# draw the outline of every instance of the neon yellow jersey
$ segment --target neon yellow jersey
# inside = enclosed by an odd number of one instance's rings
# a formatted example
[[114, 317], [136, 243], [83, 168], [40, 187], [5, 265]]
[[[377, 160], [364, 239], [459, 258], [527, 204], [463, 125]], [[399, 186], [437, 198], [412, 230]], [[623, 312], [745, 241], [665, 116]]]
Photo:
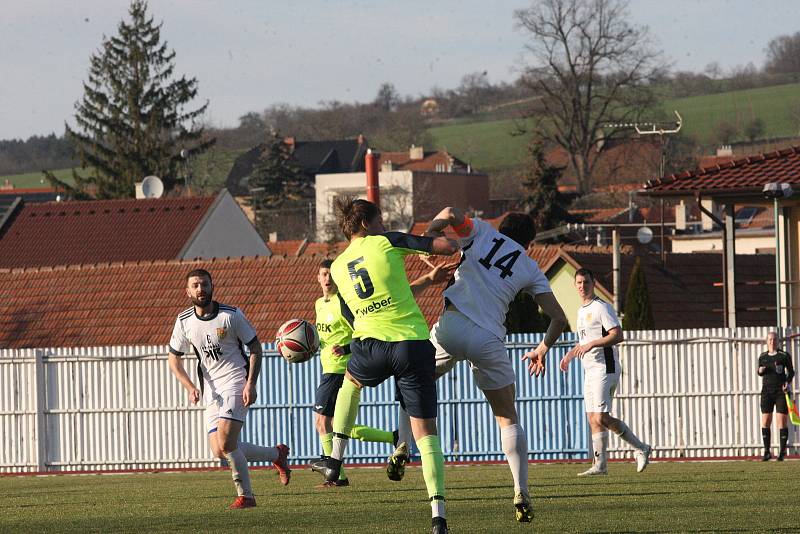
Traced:
[[[328, 301], [322, 296], [315, 302], [316, 326], [320, 342], [320, 357], [323, 373], [338, 374], [344, 374], [350, 357], [349, 346], [352, 336], [352, 328], [342, 313], [342, 302], [338, 295], [333, 295]], [[332, 351], [333, 347], [339, 345], [348, 353], [340, 357], [335, 356]]]
[[397, 232], [388, 232], [383, 234], [356, 238], [335, 260], [330, 270], [339, 292], [352, 314], [354, 330], [353, 337], [359, 339], [372, 338], [383, 341], [396, 341], [429, 339], [429, 331], [426, 321], [413, 297], [405, 271], [404, 256], [411, 254], [429, 253], [434, 239]]

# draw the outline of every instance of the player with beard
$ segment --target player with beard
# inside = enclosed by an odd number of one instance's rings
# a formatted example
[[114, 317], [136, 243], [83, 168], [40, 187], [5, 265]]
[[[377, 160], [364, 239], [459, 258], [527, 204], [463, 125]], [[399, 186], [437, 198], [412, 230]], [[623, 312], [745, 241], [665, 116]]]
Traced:
[[[197, 268], [186, 275], [186, 294], [194, 305], [178, 314], [169, 345], [169, 368], [188, 392], [190, 402], [196, 405], [202, 396], [206, 409], [207, 434], [212, 452], [219, 458], [228, 460], [238, 497], [229, 508], [238, 509], [256, 507], [249, 474], [248, 461], [272, 462], [277, 468], [282, 485], [288, 485], [291, 473], [287, 461], [289, 449], [285, 444], [268, 447], [238, 441], [249, 408], [257, 399], [256, 385], [261, 366], [262, 348], [255, 331], [240, 309], [213, 301], [213, 285], [210, 272]], [[181, 359], [190, 349], [198, 359], [197, 369], [200, 383], [198, 388], [184, 369]], [[244, 344], [249, 348], [249, 360], [243, 350]]]

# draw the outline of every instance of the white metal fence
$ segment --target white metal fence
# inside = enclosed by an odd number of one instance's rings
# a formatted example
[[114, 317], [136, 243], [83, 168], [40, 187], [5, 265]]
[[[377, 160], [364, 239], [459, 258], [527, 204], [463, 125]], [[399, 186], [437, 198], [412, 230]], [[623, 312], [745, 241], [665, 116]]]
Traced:
[[[0, 472], [19, 472], [173, 468], [217, 466], [207, 447], [201, 407], [188, 407], [186, 393], [168, 370], [165, 346], [0, 350]], [[717, 329], [629, 332], [621, 350], [623, 373], [613, 412], [656, 448], [658, 457], [696, 457], [751, 456], [760, 453], [759, 393], [761, 379], [756, 375], [757, 357], [763, 351], [767, 328], [743, 328], [735, 330]], [[523, 427], [528, 431], [532, 458], [586, 458], [589, 442], [582, 401], [582, 373], [576, 361], [566, 375], [558, 371], [557, 362], [571, 344], [571, 336], [552, 352], [547, 376], [543, 379], [529, 378], [518, 357], [539, 340], [539, 335], [510, 336], [507, 345], [518, 372], [518, 403]], [[312, 418], [313, 392], [320, 374], [318, 363], [289, 366], [268, 347], [260, 382], [258, 403], [250, 410], [244, 438], [265, 444], [290, 442], [295, 460], [304, 462], [320, 453]], [[439, 386], [440, 423], [444, 451], [449, 459], [502, 459], [498, 433], [490, 413], [464, 363]], [[392, 429], [397, 425], [393, 386], [390, 381], [364, 394], [358, 423]], [[363, 462], [381, 461], [389, 451], [384, 445], [353, 443], [349, 450], [351, 460]], [[612, 457], [629, 454], [625, 446], [612, 437]], [[788, 346], [797, 367], [799, 343], [794, 341]], [[796, 434], [790, 434], [791, 446], [798, 446]]]

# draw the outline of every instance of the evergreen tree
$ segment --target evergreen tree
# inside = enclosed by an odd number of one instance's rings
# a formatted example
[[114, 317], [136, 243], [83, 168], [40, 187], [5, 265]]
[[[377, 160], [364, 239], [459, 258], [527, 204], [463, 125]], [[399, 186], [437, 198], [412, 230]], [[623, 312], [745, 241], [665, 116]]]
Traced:
[[520, 292], [510, 304], [506, 317], [505, 325], [508, 334], [519, 333], [546, 332], [550, 320], [540, 311], [538, 306], [532, 296], [524, 292]]
[[[249, 185], [252, 193], [251, 202], [256, 212], [257, 226], [262, 235], [266, 235], [270, 232], [277, 231], [285, 237], [294, 235], [297, 230], [290, 228], [304, 222], [307, 200], [313, 197], [313, 189], [298, 163], [293, 159], [291, 147], [286, 143], [281, 135], [273, 130], [258, 159], [249, 178]], [[304, 229], [300, 232], [304, 235], [312, 229]]]
[[99, 51], [91, 56], [88, 80], [84, 84], [84, 96], [76, 105], [76, 128], [66, 127], [68, 138], [72, 141], [87, 177], [74, 172], [75, 188], [61, 182], [50, 173], [46, 173], [48, 180], [77, 198], [87, 198], [92, 194], [98, 198], [122, 198], [134, 196], [136, 182], [149, 175], [160, 176], [168, 192], [176, 185], [182, 150], [189, 156], [201, 153], [214, 144], [214, 140], [204, 138], [203, 129], [194, 122], [206, 109], [207, 103], [194, 110], [185, 109], [197, 94], [197, 80], [174, 76], [175, 52], [167, 50], [167, 42], [161, 42], [161, 24], [156, 25], [148, 13], [146, 0], [133, 0], [129, 8], [129, 20], [120, 21], [117, 35], [104, 40]]
[[624, 314], [622, 322], [623, 329], [628, 330], [647, 330], [654, 329], [655, 325], [644, 271], [641, 266], [641, 258], [637, 257], [628, 283], [624, 309]]
[[266, 208], [277, 208], [293, 200], [300, 200], [308, 193], [309, 185], [299, 165], [292, 156], [291, 147], [286, 143], [281, 135], [273, 130], [270, 134], [269, 138], [250, 175], [249, 183], [250, 189], [261, 189], [255, 192], [254, 196], [258, 197], [260, 205]]
[[571, 219], [564, 205], [564, 201], [558, 191], [558, 182], [564, 169], [548, 164], [545, 158], [544, 147], [542, 141], [535, 141], [530, 145], [529, 150], [532, 162], [529, 179], [523, 182], [523, 186], [529, 193], [524, 200], [525, 209], [533, 216], [538, 231], [546, 230], [554, 228], [564, 221], [570, 221]]

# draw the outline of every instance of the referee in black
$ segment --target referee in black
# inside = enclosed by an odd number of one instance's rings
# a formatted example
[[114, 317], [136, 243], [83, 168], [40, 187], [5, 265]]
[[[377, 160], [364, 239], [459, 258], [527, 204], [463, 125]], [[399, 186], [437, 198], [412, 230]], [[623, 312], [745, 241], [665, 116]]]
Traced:
[[767, 336], [767, 351], [760, 354], [758, 362], [758, 375], [762, 377], [761, 404], [761, 428], [764, 450], [762, 461], [767, 461], [771, 459], [771, 433], [770, 429], [773, 409], [777, 412], [777, 423], [780, 433], [780, 452], [777, 458], [778, 461], [784, 461], [788, 439], [788, 409], [785, 396], [789, 384], [794, 376], [794, 371], [791, 356], [786, 352], [778, 348], [778, 340], [776, 332], [769, 332]]

